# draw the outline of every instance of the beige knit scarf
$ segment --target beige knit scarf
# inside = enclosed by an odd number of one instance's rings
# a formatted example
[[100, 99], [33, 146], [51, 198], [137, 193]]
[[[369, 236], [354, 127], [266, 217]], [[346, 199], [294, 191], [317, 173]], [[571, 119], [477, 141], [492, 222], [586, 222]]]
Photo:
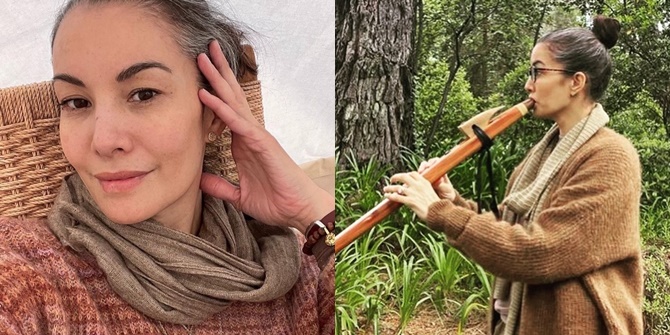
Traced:
[[[609, 118], [600, 104], [597, 104], [591, 112], [558, 141], [559, 129], [555, 123], [539, 143], [532, 150], [526, 159], [521, 171], [511, 187], [508, 196], [501, 202], [504, 206], [502, 217], [506, 222], [523, 224], [527, 228], [531, 228], [530, 225], [542, 210], [545, 199], [557, 173], [569, 157], [595, 134], [600, 129], [607, 124]], [[515, 334], [518, 323], [524, 284], [519, 282], [513, 282], [497, 277], [492, 298], [510, 302], [504, 334], [509, 335]]]
[[294, 233], [288, 229], [266, 225], [253, 221], [245, 222], [243, 215], [229, 204], [208, 196], [204, 196], [201, 228], [197, 236], [180, 232], [163, 226], [156, 221], [150, 220], [130, 225], [122, 225], [109, 221], [95, 203], [77, 174], [65, 178], [48, 220], [51, 229], [63, 244], [79, 252], [89, 252], [94, 256], [99, 267], [103, 270], [112, 289], [134, 308], [157, 320], [188, 325], [199, 324], [212, 315], [222, 310], [232, 301], [259, 302], [269, 301], [285, 295], [294, 285], [298, 278], [300, 263], [298, 243]]

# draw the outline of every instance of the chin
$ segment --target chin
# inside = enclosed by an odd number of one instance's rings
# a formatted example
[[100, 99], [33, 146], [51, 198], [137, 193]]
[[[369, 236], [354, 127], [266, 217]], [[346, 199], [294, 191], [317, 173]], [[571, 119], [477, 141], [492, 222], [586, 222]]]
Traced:
[[146, 205], [141, 201], [134, 200], [130, 197], [126, 199], [104, 199], [101, 201], [96, 200], [96, 203], [106, 217], [114, 223], [125, 225], [138, 223], [146, 220], [152, 217], [153, 215], [147, 211]]
[[538, 105], [534, 107], [533, 116], [540, 119], [548, 119], [549, 117], [546, 112], [541, 105], [538, 109]]

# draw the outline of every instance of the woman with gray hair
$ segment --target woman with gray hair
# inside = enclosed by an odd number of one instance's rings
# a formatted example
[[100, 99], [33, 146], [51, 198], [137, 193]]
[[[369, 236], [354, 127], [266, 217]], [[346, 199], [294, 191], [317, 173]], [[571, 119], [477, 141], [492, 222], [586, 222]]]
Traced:
[[[53, 86], [60, 106], [60, 138], [64, 154], [77, 173], [66, 177], [47, 221], [0, 219], [0, 334], [332, 334], [334, 330], [334, 248], [325, 240], [334, 223], [334, 198], [316, 185], [290, 158], [274, 138], [254, 118], [237, 78], [256, 72], [254, 62], [243, 53], [243, 32], [202, 0], [69, 0], [58, 17], [52, 35]], [[227, 126], [232, 134], [232, 152], [238, 170], [239, 186], [212, 174], [204, 172], [205, 144], [214, 141]]]
[[[434, 187], [417, 172], [393, 175], [391, 181], [403, 184], [386, 186], [386, 198], [408, 205], [430, 228], [445, 233], [449, 242], [496, 276], [490, 312], [490, 333], [497, 334], [642, 334], [643, 279], [639, 225], [639, 201], [641, 189], [641, 172], [637, 152], [628, 140], [605, 126], [609, 118], [598, 101], [603, 96], [612, 72], [612, 63], [608, 50], [616, 44], [620, 27], [617, 20], [600, 16], [594, 18], [593, 29], [573, 28], [554, 31], [542, 37], [531, 52], [529, 76], [524, 87], [535, 104], [534, 116], [555, 122], [541, 141], [535, 145], [511, 175], [499, 219], [490, 213], [478, 214], [478, 204], [461, 198], [445, 175]], [[421, 163], [419, 173], [433, 165], [436, 159]]]

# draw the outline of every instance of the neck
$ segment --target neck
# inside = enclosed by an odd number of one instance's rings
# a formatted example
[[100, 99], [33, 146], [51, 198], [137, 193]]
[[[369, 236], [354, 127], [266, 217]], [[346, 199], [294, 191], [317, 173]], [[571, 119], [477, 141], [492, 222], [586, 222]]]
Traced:
[[592, 111], [596, 104], [595, 102], [585, 99], [570, 105], [561, 113], [553, 120], [558, 124], [559, 130], [559, 136], [563, 136], [569, 132], [577, 123], [585, 117]]
[[195, 203], [191, 202], [185, 202], [180, 206], [173, 207], [172, 209], [154, 216], [153, 219], [160, 223], [164, 226], [188, 234], [195, 234], [199, 231], [202, 219], [202, 192], [198, 189], [192, 197], [195, 198]]

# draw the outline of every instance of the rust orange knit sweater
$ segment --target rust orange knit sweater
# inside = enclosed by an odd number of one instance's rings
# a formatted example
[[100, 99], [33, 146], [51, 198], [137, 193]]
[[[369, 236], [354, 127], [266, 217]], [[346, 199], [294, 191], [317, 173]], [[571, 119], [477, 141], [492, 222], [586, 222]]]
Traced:
[[[472, 206], [459, 197], [453, 202], [442, 200], [431, 205], [427, 220], [428, 226], [446, 234], [450, 243], [496, 276], [525, 284], [517, 334], [609, 334], [634, 335], [643, 333], [642, 315], [643, 279], [639, 225], [639, 202], [641, 183], [641, 172], [637, 152], [628, 140], [609, 129], [603, 128], [573, 154], [559, 171], [541, 212], [535, 222], [530, 223], [528, 229], [504, 222], [497, 222], [491, 213], [477, 214]], [[510, 186], [521, 168], [517, 168], [510, 179]], [[492, 323], [497, 322], [497, 314], [491, 309]]]
[[262, 334], [334, 334], [334, 258], [331, 254], [321, 271], [314, 257], [303, 255], [299, 281], [284, 297], [266, 303], [234, 303], [202, 324], [188, 329], [181, 325], [162, 323], [150, 319], [134, 309], [114, 293], [92, 256], [76, 254], [69, 248], [62, 246], [43, 220], [21, 220], [0, 218], [0, 334], [14, 335], [23, 334]]

